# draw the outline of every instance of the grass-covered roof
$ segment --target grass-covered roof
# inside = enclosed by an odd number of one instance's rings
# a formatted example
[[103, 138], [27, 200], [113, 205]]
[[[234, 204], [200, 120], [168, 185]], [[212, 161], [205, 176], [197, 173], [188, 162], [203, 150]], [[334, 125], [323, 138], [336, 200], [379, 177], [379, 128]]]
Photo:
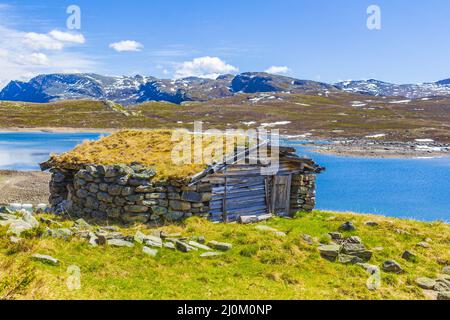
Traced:
[[[120, 164], [129, 165], [133, 163], [139, 163], [145, 166], [154, 168], [156, 172], [155, 180], [184, 180], [204, 170], [212, 162], [205, 162], [205, 158], [200, 162], [184, 164], [176, 164], [172, 159], [172, 153], [176, 145], [179, 145], [181, 139], [172, 141], [173, 130], [126, 130], [104, 137], [97, 141], [86, 141], [68, 152], [60, 155], [52, 155], [49, 162], [51, 166], [62, 167], [73, 167], [90, 164], [101, 165], [113, 165]], [[201, 147], [206, 148], [210, 147], [214, 140], [209, 139], [205, 136]], [[194, 140], [192, 137], [191, 142], [192, 150], [194, 150]], [[195, 152], [191, 152], [192, 156]]]

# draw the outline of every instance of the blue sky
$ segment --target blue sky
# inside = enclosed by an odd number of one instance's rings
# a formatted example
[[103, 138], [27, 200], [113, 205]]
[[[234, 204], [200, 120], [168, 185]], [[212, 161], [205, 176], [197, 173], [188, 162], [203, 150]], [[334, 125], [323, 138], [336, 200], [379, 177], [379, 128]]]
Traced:
[[[343, 80], [375, 78], [396, 83], [410, 83], [434, 81], [450, 77], [450, 25], [448, 21], [450, 2], [446, 0], [420, 1], [392, 0], [342, 0], [338, 1], [312, 0], [245, 0], [150, 0], [108, 1], [104, 0], [40, 1], [21, 0], [11, 1], [0, 1], [0, 86], [12, 79], [25, 79], [39, 73], [50, 72], [96, 72], [110, 75], [141, 74], [167, 78], [186, 75], [213, 75], [222, 71], [236, 72], [263, 71], [275, 65], [280, 68], [271, 69], [294, 77], [331, 82]], [[81, 30], [68, 30], [66, 26], [66, 8], [73, 3], [81, 8]], [[381, 30], [369, 30], [366, 25], [368, 5], [377, 4], [381, 10]]]

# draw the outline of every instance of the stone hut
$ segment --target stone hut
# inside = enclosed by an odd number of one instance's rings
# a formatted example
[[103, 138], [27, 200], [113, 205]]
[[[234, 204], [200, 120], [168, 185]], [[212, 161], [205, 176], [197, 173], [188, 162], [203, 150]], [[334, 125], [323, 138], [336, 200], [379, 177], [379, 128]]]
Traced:
[[269, 175], [260, 169], [267, 167], [267, 162], [257, 161], [252, 163], [243, 161], [242, 157], [248, 157], [252, 150], [248, 148], [223, 156], [222, 161], [211, 164], [186, 164], [176, 165], [170, 161], [173, 148], [169, 129], [157, 131], [123, 131], [93, 142], [85, 142], [69, 152], [58, 156], [53, 156], [46, 162], [41, 164], [42, 170], [49, 170], [52, 174], [50, 185], [50, 204], [54, 211], [67, 212], [73, 217], [85, 217], [126, 222], [177, 221], [194, 215], [208, 218], [213, 221], [226, 222], [254, 219], [272, 214], [279, 215], [290, 215], [299, 211], [311, 211], [315, 205], [315, 175], [324, 169], [315, 164], [311, 159], [297, 156], [293, 148], [277, 147], [278, 170]]

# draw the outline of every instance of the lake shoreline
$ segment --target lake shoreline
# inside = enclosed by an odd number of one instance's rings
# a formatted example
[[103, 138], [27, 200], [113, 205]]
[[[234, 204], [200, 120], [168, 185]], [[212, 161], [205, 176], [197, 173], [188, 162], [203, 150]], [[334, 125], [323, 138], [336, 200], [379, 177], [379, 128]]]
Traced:
[[[379, 158], [396, 158], [400, 159], [417, 158], [429, 158], [450, 157], [450, 145], [446, 144], [441, 144], [433, 141], [427, 142], [419, 142], [415, 141], [407, 142], [376, 140], [370, 140], [359, 138], [347, 138], [343, 139], [326, 137], [320, 138], [305, 137], [301, 135], [295, 135], [283, 134], [280, 138], [292, 141], [297, 141], [307, 138], [306, 142], [301, 146], [311, 147], [311, 151], [316, 153], [346, 157]], [[31, 133], [35, 132], [40, 133], [90, 133], [109, 134], [122, 130], [111, 128], [83, 128], [61, 127], [29, 127], [25, 128], [17, 127], [5, 127], [0, 129], [0, 133]], [[149, 130], [141, 128], [122, 128], [132, 130]], [[324, 145], [323, 141], [329, 142]]]

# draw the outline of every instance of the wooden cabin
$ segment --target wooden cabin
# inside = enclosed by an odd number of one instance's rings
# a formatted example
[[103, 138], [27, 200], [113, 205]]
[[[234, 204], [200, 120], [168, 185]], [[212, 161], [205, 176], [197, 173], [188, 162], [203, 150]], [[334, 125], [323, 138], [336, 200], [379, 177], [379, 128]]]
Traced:
[[[295, 154], [295, 149], [284, 147], [272, 147], [265, 141], [252, 148], [246, 148], [223, 157], [220, 163], [173, 165], [171, 161], [172, 147], [170, 137], [171, 131], [132, 131], [120, 132], [93, 142], [86, 142], [67, 153], [52, 158], [40, 166], [44, 170], [50, 169], [52, 176], [50, 184], [50, 203], [55, 212], [70, 212], [71, 216], [123, 221], [128, 222], [170, 221], [179, 220], [195, 215], [205, 217], [217, 222], [224, 222], [257, 220], [272, 214], [284, 216], [300, 211], [311, 211], [315, 205], [315, 177], [324, 169], [306, 157], [301, 157]], [[262, 147], [268, 148], [270, 156], [261, 156]]]

